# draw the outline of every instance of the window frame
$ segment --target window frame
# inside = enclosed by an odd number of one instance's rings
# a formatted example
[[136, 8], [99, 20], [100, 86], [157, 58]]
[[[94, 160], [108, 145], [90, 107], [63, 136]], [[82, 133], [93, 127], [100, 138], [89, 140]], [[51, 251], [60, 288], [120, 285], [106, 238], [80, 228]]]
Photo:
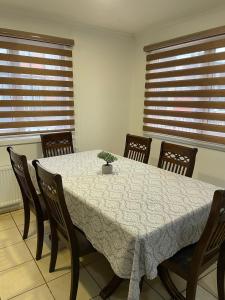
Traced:
[[[74, 99], [73, 88], [74, 84], [72, 47], [74, 46], [74, 40], [70, 39], [28, 32], [0, 28], [0, 38], [3, 41], [20, 45], [18, 49], [25, 47], [32, 49], [32, 50], [15, 50], [11, 51], [7, 50], [8, 44], [6, 47], [6, 52], [4, 52], [4, 47], [2, 47], [3, 51], [1, 55], [1, 66], [11, 67], [15, 65], [17, 69], [25, 66], [25, 68], [35, 68], [32, 70], [46, 70], [45, 73], [53, 71], [65, 73], [52, 80], [51, 76], [44, 76], [31, 75], [21, 72], [23, 71], [4, 74], [7, 71], [2, 71], [3, 73], [0, 78], [1, 90], [1, 101], [7, 101], [1, 105], [2, 122], [8, 122], [3, 118], [8, 118], [9, 112], [12, 111], [11, 119], [16, 121], [16, 117], [18, 117], [17, 123], [25, 123], [31, 121], [39, 122], [38, 118], [46, 123], [49, 121], [56, 119], [62, 120], [66, 119], [74, 121]], [[4, 129], [0, 137], [0, 145], [4, 145], [5, 141], [19, 140], [23, 143], [26, 140], [37, 141], [36, 137], [39, 137], [40, 132], [66, 131], [69, 130], [74, 133], [74, 125], [66, 126], [63, 129], [63, 124], [55, 126], [51, 128], [49, 124], [42, 128], [37, 124], [31, 126], [27, 123], [28, 127], [1, 127]], [[71, 54], [67, 64], [67, 57], [60, 57], [59, 51], [63, 55], [68, 56], [68, 51], [62, 49], [68, 49]], [[44, 49], [50, 49], [50, 54], [56, 51], [57, 55], [45, 55]], [[34, 47], [41, 49], [42, 47], [44, 52], [34, 51], [37, 54], [32, 55]], [[35, 104], [38, 99], [42, 101], [36, 105]], [[15, 107], [9, 102], [13, 100]], [[20, 115], [16, 112], [21, 112], [24, 116]], [[43, 117], [40, 113], [44, 110]], [[5, 79], [1, 83], [1, 78]], [[54, 104], [49, 102], [54, 100]], [[71, 72], [72, 76], [67, 75]], [[8, 116], [3, 117], [4, 113]], [[29, 101], [25, 103], [28, 97]], [[16, 103], [17, 100], [22, 103]], [[3, 95], [11, 95], [6, 97]], [[8, 93], [13, 91], [13, 94]]]
[[[167, 50], [164, 48], [172, 47], [174, 46], [178, 48], [180, 44], [182, 48], [185, 47], [185, 43], [197, 42], [199, 40], [203, 40], [205, 39], [223, 36], [225, 35], [225, 26], [219, 27], [203, 31], [176, 38], [161, 42], [148, 45], [144, 47], [144, 51], [147, 56], [150, 52], [160, 50]], [[184, 144], [206, 148], [225, 152], [225, 144], [221, 144], [212, 142], [199, 140], [190, 138], [177, 136], [154, 132], [144, 130], [145, 123], [143, 119], [143, 132], [145, 136], [149, 136], [158, 139], [162, 140], [166, 140], [179, 143]], [[147, 65], [149, 62], [148, 60], [146, 63], [146, 72], [147, 70]], [[145, 96], [145, 101], [151, 101], [150, 99], [146, 100]], [[146, 118], [144, 115], [144, 119]]]

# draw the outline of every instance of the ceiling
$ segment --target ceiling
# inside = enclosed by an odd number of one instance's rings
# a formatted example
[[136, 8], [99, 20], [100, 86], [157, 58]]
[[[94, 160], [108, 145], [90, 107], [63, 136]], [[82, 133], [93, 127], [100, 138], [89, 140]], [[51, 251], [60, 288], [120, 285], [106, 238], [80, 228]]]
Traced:
[[128, 33], [132, 34], [140, 32], [150, 26], [165, 23], [171, 22], [177, 19], [193, 16], [200, 14], [224, 4], [224, 0], [0, 0], [0, 15], [7, 11], [18, 16], [26, 15], [32, 16], [32, 14], [36, 16], [38, 15], [42, 18], [46, 18], [52, 21], [60, 21], [65, 24], [77, 23], [77, 22], [85, 24]]

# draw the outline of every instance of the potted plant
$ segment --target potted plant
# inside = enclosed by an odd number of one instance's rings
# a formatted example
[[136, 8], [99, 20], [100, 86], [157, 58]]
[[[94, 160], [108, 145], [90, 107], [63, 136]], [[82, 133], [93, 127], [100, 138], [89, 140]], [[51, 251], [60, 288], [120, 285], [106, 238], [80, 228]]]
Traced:
[[111, 154], [112, 153], [102, 151], [103, 152], [101, 152], [96, 156], [101, 159], [102, 159], [107, 163], [102, 165], [102, 174], [112, 174], [113, 167], [112, 167], [111, 163], [117, 160], [117, 159], [118, 158]]

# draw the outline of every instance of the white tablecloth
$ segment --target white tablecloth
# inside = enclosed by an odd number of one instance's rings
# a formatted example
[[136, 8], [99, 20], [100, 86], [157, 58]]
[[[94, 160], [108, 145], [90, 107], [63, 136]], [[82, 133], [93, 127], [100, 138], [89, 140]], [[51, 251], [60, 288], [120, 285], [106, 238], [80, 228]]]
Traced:
[[139, 299], [139, 280], [144, 273], [150, 280], [157, 276], [157, 267], [161, 262], [170, 257], [183, 247], [198, 240], [202, 232], [208, 216], [214, 192], [219, 187], [179, 175], [148, 165], [118, 156], [118, 161], [113, 163], [114, 175], [101, 175], [101, 166], [103, 161], [97, 158], [98, 151], [88, 151], [62, 156], [40, 159], [40, 163], [52, 172], [56, 172], [62, 175], [66, 201], [73, 222], [82, 229], [95, 248], [107, 258], [116, 274], [121, 277], [130, 279], [128, 299], [133, 300]]

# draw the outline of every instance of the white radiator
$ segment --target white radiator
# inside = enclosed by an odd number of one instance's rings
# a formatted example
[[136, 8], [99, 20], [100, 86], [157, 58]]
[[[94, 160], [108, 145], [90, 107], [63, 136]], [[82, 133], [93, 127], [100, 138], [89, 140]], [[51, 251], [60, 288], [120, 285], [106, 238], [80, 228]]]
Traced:
[[9, 211], [13, 209], [22, 205], [22, 199], [18, 184], [12, 169], [11, 166], [0, 166], [0, 213], [2, 212]]

